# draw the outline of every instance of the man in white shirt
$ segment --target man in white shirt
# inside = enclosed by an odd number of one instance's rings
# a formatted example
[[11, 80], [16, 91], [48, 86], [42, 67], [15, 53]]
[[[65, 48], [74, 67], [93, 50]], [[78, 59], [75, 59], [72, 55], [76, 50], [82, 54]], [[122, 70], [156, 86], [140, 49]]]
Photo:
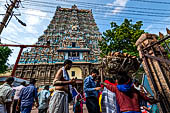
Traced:
[[3, 85], [0, 85], [0, 113], [10, 113], [10, 109], [12, 101], [12, 95], [13, 91], [12, 86], [11, 88], [13, 81], [14, 83], [14, 78], [13, 77], [9, 77], [9, 79], [8, 77]]
[[20, 113], [20, 108], [17, 112], [16, 109], [16, 107], [18, 102], [19, 96], [21, 89], [25, 87], [26, 86], [26, 82], [24, 82], [26, 81], [22, 82], [20, 86], [15, 87], [12, 89], [16, 91], [15, 92], [13, 104], [13, 108], [12, 113]]

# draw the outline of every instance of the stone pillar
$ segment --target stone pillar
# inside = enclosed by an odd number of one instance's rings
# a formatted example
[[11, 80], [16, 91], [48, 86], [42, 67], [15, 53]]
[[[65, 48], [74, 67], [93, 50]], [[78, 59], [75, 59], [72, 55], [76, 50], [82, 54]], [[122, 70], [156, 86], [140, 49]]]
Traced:
[[50, 85], [51, 78], [50, 74], [51, 76], [51, 67], [48, 71], [48, 76], [47, 74], [48, 78], [48, 84]]
[[41, 73], [41, 69], [40, 67], [37, 73], [37, 85], [40, 86], [41, 79], [40, 78], [42, 77]]
[[[149, 34], [145, 33], [146, 34], [142, 34], [140, 38], [137, 40], [136, 45], [139, 52], [139, 55], [142, 60], [142, 63], [145, 71], [147, 75], [148, 80], [152, 90], [155, 96], [160, 99], [160, 103], [158, 104], [161, 111], [161, 113], [170, 113], [170, 85], [169, 87], [170, 81], [170, 71], [168, 70], [167, 70], [170, 66], [168, 63], [164, 62], [164, 60], [168, 60], [167, 55], [164, 48], [159, 44], [155, 44], [154, 46], [150, 46], [153, 44], [157, 42], [157, 35], [153, 34]], [[163, 59], [161, 62], [160, 59]], [[148, 49], [143, 49], [146, 48]]]
[[35, 75], [35, 77], [38, 81], [39, 75], [39, 71], [40, 71], [38, 67], [37, 68]]

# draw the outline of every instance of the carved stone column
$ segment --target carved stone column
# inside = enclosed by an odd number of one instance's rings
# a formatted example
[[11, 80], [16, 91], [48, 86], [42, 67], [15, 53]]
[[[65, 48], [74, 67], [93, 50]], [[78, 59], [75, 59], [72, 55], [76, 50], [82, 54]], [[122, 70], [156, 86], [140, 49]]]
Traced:
[[160, 100], [159, 108], [161, 108], [161, 113], [169, 113], [170, 111], [170, 81], [169, 76], [170, 78], [170, 72], [168, 69], [170, 66], [166, 61], [165, 63], [166, 59], [168, 61], [167, 53], [166, 53], [164, 48], [159, 44], [153, 44], [157, 42], [157, 37], [158, 39], [157, 35], [153, 34], [142, 34], [140, 38], [137, 40], [136, 45], [138, 49], [140, 57], [143, 61], [142, 62], [144, 69], [147, 75], [148, 80], [152, 90], [153, 91], [155, 96], [157, 96]]

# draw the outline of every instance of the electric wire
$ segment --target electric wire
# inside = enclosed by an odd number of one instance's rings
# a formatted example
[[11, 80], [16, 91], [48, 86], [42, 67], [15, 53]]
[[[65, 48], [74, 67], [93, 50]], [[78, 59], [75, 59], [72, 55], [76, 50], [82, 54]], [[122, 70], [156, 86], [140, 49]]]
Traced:
[[[170, 10], [166, 9], [154, 8], [146, 8], [136, 7], [132, 6], [134, 7], [130, 6], [132, 7], [127, 6], [115, 5], [111, 5], [115, 7], [130, 8], [135, 9], [150, 10], [165, 11], [170, 11]], [[110, 7], [108, 5], [104, 4], [95, 3], [85, 2], [76, 1], [68, 0], [57, 0], [55, 1], [68, 2], [72, 2], [82, 4], [86, 5], [84, 4], [88, 4], [96, 6], [103, 6], [101, 7], [106, 6]], [[57, 3], [45, 2], [33, 0], [25, 0], [21, 2], [25, 3], [27, 2], [28, 3], [34, 2], [35, 3], [41, 3], [55, 5], [59, 5]], [[133, 1], [145, 2], [154, 3], [158, 3], [161, 4], [159, 3], [169, 4], [170, 2], [157, 2], [153, 1], [139, 0], [130, 0]]]
[[6, 40], [14, 43], [24, 45], [22, 44], [17, 42], [6, 38], [1, 36], [0, 37], [1, 39], [5, 39]]
[[[110, 8], [109, 6], [106, 6], [106, 4], [98, 4], [98, 5], [94, 3], [80, 2], [76, 1], [68, 1], [66, 2], [71, 2], [72, 4], [77, 3], [80, 5], [83, 5], [85, 7], [89, 7], [89, 5], [86, 5], [89, 4], [91, 5], [93, 9], [96, 8], [101, 8], [99, 9], [103, 8], [103, 10], [106, 9], [110, 10], [114, 10], [114, 8]], [[135, 9], [150, 10], [160, 11], [158, 12], [163, 11], [165, 12], [166, 11], [170, 11], [170, 10], [166, 9], [154, 8], [146, 8], [134, 7], [122, 6], [116, 5], [112, 5], [116, 7], [127, 8]], [[44, 2], [39, 1], [31, 1], [31, 2], [33, 2], [33, 4], [40, 4], [38, 5], [42, 4], [45, 5], [43, 4], [48, 5], [46, 4], [51, 5], [53, 6], [53, 5], [57, 6], [59, 3]], [[30, 3], [30, 2], [29, 0], [29, 2], [23, 2], [26, 3]], [[133, 10], [126, 10], [129, 11], [135, 11]], [[61, 3], [59, 4], [65, 5], [67, 4], [63, 4]], [[59, 1], [61, 0], [56, 0]], [[83, 3], [87, 3], [85, 4]], [[144, 10], [143, 12], [145, 12]], [[150, 13], [149, 11], [148, 13]], [[107, 7], [104, 7], [105, 6]]]
[[[52, 5], [57, 5], [55, 3], [45, 2], [33, 0], [29, 1], [29, 2], [27, 1], [29, 0], [23, 2], [27, 3], [25, 2], [31, 3], [31, 2], [35, 2], [36, 3], [30, 5], [41, 6], [39, 5], [44, 6], [53, 8], [57, 8], [54, 6], [52, 7]], [[102, 5], [106, 5], [104, 4], [98, 4], [94, 3], [82, 2], [77, 2], [83, 4], [84, 3], [94, 5], [99, 5], [97, 6]], [[155, 9], [147, 8], [145, 9], [152, 10], [159, 10], [166, 11], [170, 11], [170, 10], [159, 9]], [[99, 13], [103, 13], [105, 11], [96, 11], [93, 13], [95, 14], [102, 15]], [[43, 17], [43, 16], [32, 14], [25, 13], [25, 14], [32, 15], [36, 16]], [[42, 12], [53, 13], [54, 13], [54, 12], [45, 10]], [[142, 8], [136, 7], [125, 7], [128, 8], [134, 8], [139, 9], [137, 8], [141, 9]], [[146, 16], [160, 16], [158, 15], [149, 15], [151, 14], [147, 15], [149, 14], [145, 15]], [[103, 19], [102, 17], [102, 20], [109, 20], [114, 21], [114, 19], [116, 18], [112, 19], [113, 20], [109, 19]], [[154, 24], [165, 24], [163, 23], [153, 23], [149, 22], [149, 23]], [[144, 15], [142, 14], [138, 14], [134, 13], [131, 15]], [[98, 19], [98, 17], [94, 19], [101, 20], [100, 16]], [[73, 2], [68, 0], [66, 1], [64, 2]], [[153, 21], [153, 19], [147, 19], [152, 21]], [[48, 5], [43, 5], [46, 4], [50, 4], [50, 6]], [[126, 14], [132, 14], [130, 13], [123, 13]], [[168, 17], [164, 15], [163, 15], [163, 17]], [[56, 0], [59, 1], [64, 1], [62, 0]], [[63, 5], [67, 5], [69, 4], [65, 4]], [[169, 21], [165, 21], [163, 22], [167, 22]], [[146, 23], [148, 22], [143, 21]], [[96, 10], [98, 8], [94, 9]], [[157, 21], [159, 20], [154, 20], [156, 21]], [[73, 1], [76, 2], [78, 1]], [[129, 11], [131, 10], [126, 10]], [[140, 12], [143, 13], [145, 12]], [[130, 17], [133, 18], [135, 17]], [[119, 20], [115, 20], [116, 21], [117, 21]], [[118, 5], [117, 7], [119, 7]], [[121, 5], [120, 7], [122, 7]], [[143, 7], [142, 9], [144, 9]], [[120, 17], [122, 16], [118, 16]], [[51, 16], [50, 18], [52, 18]], [[126, 16], [125, 18], [127, 18]], [[116, 19], [118, 19], [117, 17]], [[122, 18], [118, 18], [120, 19]], [[138, 19], [140, 19], [139, 17]]]
[[[161, 20], [153, 19], [148, 19], [135, 17], [128, 16], [124, 16], [116, 15], [116, 17], [128, 18], [138, 19], [152, 21], [159, 21]], [[29, 8], [25, 7], [26, 9], [24, 10], [29, 9], [38, 10], [43, 12], [50, 13], [54, 14], [55, 12], [44, 10], [32, 8]], [[109, 17], [113, 17], [114, 16], [107, 16], [109, 19]], [[169, 21], [161, 21], [164, 22], [168, 22], [169, 24]], [[99, 14], [100, 15], [100, 13], [93, 13], [95, 14]], [[100, 16], [97, 17], [99, 17], [100, 19]], [[96, 17], [98, 16], [94, 16]], [[103, 17], [102, 15], [101, 18], [102, 16]], [[114, 18], [115, 18], [115, 17], [114, 17]]]
[[[157, 21], [157, 22], [154, 23], [149, 21], [149, 20], [148, 21], [142, 21], [146, 23], [151, 23], [151, 24], [169, 24], [169, 21], [161, 21], [161, 22], [159, 22], [160, 20], [154, 20]], [[116, 18], [115, 17], [110, 19], [108, 18], [102, 18], [100, 16], [96, 16], [95, 19], [97, 19], [97, 20], [110, 20], [111, 21], [116, 19], [122, 19], [122, 17], [121, 18]], [[46, 13], [51, 13], [54, 14], [55, 12], [52, 12], [52, 11], [47, 11], [47, 10], [33, 9], [33, 10], [39, 10]], [[31, 15], [38, 16], [38, 15], [35, 14], [31, 14]], [[40, 17], [47, 17], [47, 16], [40, 16]], [[26, 8], [31, 10], [32, 8]], [[23, 13], [23, 14], [28, 14], [28, 13]], [[52, 17], [49, 17], [52, 18]], [[30, 14], [29, 14], [30, 15]], [[125, 18], [126, 18], [126, 17]], [[147, 20], [147, 19], [146, 19]], [[116, 21], [117, 21], [117, 20]]]
[[[166, 17], [170, 17], [169, 14], [170, 16], [170, 14], [166, 13], [155, 13], [151, 12], [137, 11], [131, 11], [134, 12], [138, 12], [138, 13], [134, 13], [122, 12], [119, 14], [126, 14], [130, 15], [134, 15], [138, 16], [136, 15], [140, 16], [144, 16], [155, 17], [159, 18]], [[97, 11], [95, 10], [94, 14], [98, 14], [102, 13], [103, 16], [103, 13], [111, 14], [113, 13], [109, 13], [104, 11]], [[34, 4], [35, 5], [40, 7], [40, 5]], [[47, 6], [46, 4], [46, 7], [50, 7], [52, 6]], [[45, 3], [49, 3], [47, 2], [45, 2]], [[52, 4], [54, 5], [53, 2]], [[53, 8], [55, 8], [54, 6]], [[51, 3], [50, 2], [50, 4], [51, 4]], [[139, 12], [140, 12], [141, 13], [139, 13]], [[146, 13], [146, 14], [145, 15], [145, 13]], [[166, 14], [168, 15], [165, 15]], [[44, 3], [44, 2], [43, 2], [43, 3]]]
[[[114, 18], [110, 19], [104, 18], [101, 19], [100, 17], [96, 17], [93, 19], [98, 20], [106, 21], [105, 20], [112, 22], [110, 21], [122, 21], [119, 19], [124, 19], [122, 18]], [[166, 22], [157, 22], [153, 23], [148, 21], [143, 21], [143, 23], [147, 23], [154, 24], [162, 25], [163, 24], [170, 25], [170, 23]], [[48, 19], [52, 19], [53, 17], [46, 16], [42, 16], [34, 14], [26, 13], [21, 13], [24, 14], [34, 16], [38, 16], [39, 17]]]
[[[52, 19], [52, 17], [46, 16], [42, 16], [33, 14], [23, 13], [24, 14], [35, 16], [42, 17], [43, 18]], [[110, 24], [98, 24], [96, 25], [105, 26], [110, 26]], [[166, 29], [164, 28], [149, 28], [152, 29]], [[122, 21], [120, 20], [112, 20], [112, 22], [115, 21]], [[146, 27], [147, 28], [142, 28], [144, 29], [148, 28]], [[160, 24], [162, 24], [161, 22]]]
[[[136, 11], [132, 11], [135, 12], [139, 12], [142, 14], [137, 13], [138, 14], [134, 13], [130, 13], [124, 12], [120, 14], [124, 14], [135, 15], [150, 16], [156, 17], [154, 16], [159, 17], [169, 17], [169, 15], [162, 15], [167, 13], [154, 13], [150, 12]], [[95, 11], [95, 13], [94, 14], [107, 13], [104, 11]], [[33, 4], [32, 5], [38, 6], [40, 5]], [[42, 3], [49, 3], [47, 2], [39, 2]], [[54, 3], [50, 3], [48, 4], [53, 4], [54, 6]], [[110, 13], [106, 12], [108, 13], [106, 14], [112, 14]], [[149, 13], [147, 14], [143, 14], [144, 13]], [[47, 11], [50, 12], [51, 14], [51, 11]], [[52, 6], [47, 6], [50, 7]], [[54, 8], [54, 7], [53, 6], [53, 8]], [[154, 14], [156, 15], [153, 15]], [[161, 15], [158, 15], [159, 14]]]
[[160, 4], [169, 5], [170, 3], [170, 2], [165, 2], [159, 1], [147, 0], [131, 0], [129, 1], [141, 2], [152, 3], [156, 4]]
[[[147, 12], [147, 11], [128, 10], [128, 9], [123, 9], [123, 11], [126, 11], [127, 12], [141, 13], [141, 14], [155, 14], [155, 15], [162, 16], [162, 15], [169, 16], [170, 15], [170, 13], [164, 13], [164, 12], [158, 13], [158, 12]], [[41, 6], [41, 5], [47, 7], [57, 8], [55, 6], [53, 6], [54, 4], [53, 5], [32, 4], [32, 6]], [[95, 7], [95, 8], [93, 8], [95, 10], [95, 12], [100, 12], [100, 13], [103, 13], [103, 12], [106, 13], [107, 12], [108, 13], [106, 10], [101, 10], [101, 8], [97, 8]], [[109, 12], [110, 14], [112, 14], [112, 10], [114, 10], [114, 8], [109, 9], [110, 11]], [[88, 6], [85, 6], [86, 8], [92, 8]], [[60, 4], [60, 5], [68, 5], [68, 4]], [[26, 3], [23, 4], [28, 5]], [[99, 11], [100, 9], [101, 11]], [[59, 4], [58, 5], [59, 5]], [[70, 6], [70, 5], [69, 5]], [[83, 6], [84, 7], [84, 6]], [[170, 11], [170, 10], [169, 11]], [[159, 14], [159, 15], [158, 14]]]
[[[105, 4], [100, 4], [102, 3], [98, 4], [100, 3], [85, 2], [80, 1], [66, 0], [55, 0], [57, 1], [64, 2], [68, 2], [81, 4], [85, 5], [89, 4], [87, 5], [99, 6], [103, 6], [101, 7], [108, 6], [109, 8], [109, 5]], [[153, 10], [162, 11], [160, 10], [165, 11], [170, 11], [170, 10], [166, 9], [154, 8], [144, 8], [131, 6], [127, 6], [115, 5], [110, 5], [116, 7], [129, 8], [137, 9], [148, 10]], [[57, 5], [57, 3], [45, 2], [34, 0], [30, 0], [32, 1], [24, 1], [27, 2], [42, 3], [46, 4]]]

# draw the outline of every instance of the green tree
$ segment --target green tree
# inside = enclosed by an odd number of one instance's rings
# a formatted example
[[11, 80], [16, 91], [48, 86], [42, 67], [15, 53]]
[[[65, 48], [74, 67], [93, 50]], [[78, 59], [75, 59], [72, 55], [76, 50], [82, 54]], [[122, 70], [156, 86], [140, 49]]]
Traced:
[[107, 30], [102, 34], [105, 36], [103, 36], [101, 41], [99, 41], [99, 45], [102, 52], [100, 53], [101, 57], [105, 56], [106, 55], [110, 52], [116, 52], [127, 53], [133, 56], [139, 56], [139, 54], [137, 50], [137, 48], [135, 44], [137, 40], [144, 32], [144, 30], [141, 30], [142, 22], [143, 21], [139, 21], [134, 24], [132, 24], [132, 20], [125, 19], [123, 23], [120, 26], [115, 23], [116, 22], [111, 22], [111, 29]]
[[6, 71], [8, 66], [6, 65], [8, 58], [12, 52], [11, 49], [10, 49], [7, 47], [1, 47], [0, 45], [0, 73], [2, 73]]
[[[163, 43], [161, 43], [161, 47], [162, 45], [167, 53], [169, 60], [170, 58], [170, 54], [168, 50], [168, 48], [170, 44], [170, 38], [164, 41], [166, 42]], [[158, 40], [161, 40], [159, 36]], [[166, 46], [165, 44], [166, 43]]]

